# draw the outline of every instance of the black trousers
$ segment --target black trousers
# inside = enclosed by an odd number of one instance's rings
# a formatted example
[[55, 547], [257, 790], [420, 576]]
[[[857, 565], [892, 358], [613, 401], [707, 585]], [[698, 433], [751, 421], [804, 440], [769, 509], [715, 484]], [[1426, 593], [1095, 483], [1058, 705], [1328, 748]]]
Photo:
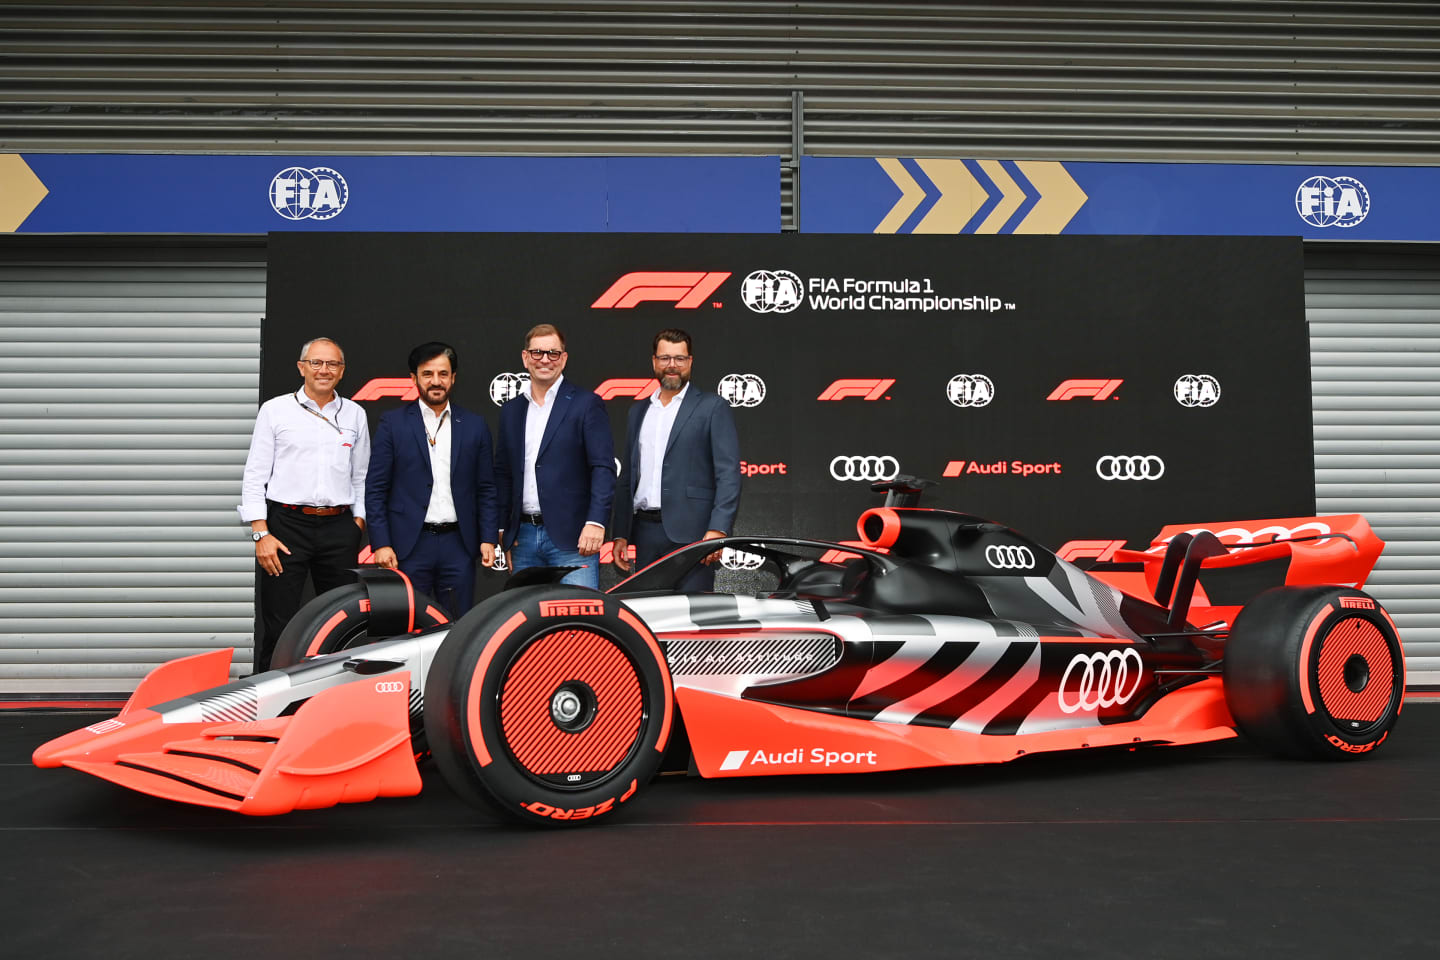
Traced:
[[[637, 512], [633, 519], [631, 530], [637, 556], [637, 570], [686, 544], [670, 541], [665, 533], [662, 521], [657, 517], [648, 517]], [[714, 590], [715, 566], [696, 565], [676, 588], [682, 592], [709, 592]]]
[[267, 514], [267, 524], [270, 531], [291, 552], [278, 554], [283, 570], [278, 576], [271, 576], [255, 564], [259, 581], [259, 605], [255, 654], [255, 673], [268, 669], [275, 644], [286, 625], [300, 608], [307, 578], [312, 580], [317, 595], [342, 585], [355, 582], [362, 533], [349, 512], [333, 516], [313, 516], [270, 502]]

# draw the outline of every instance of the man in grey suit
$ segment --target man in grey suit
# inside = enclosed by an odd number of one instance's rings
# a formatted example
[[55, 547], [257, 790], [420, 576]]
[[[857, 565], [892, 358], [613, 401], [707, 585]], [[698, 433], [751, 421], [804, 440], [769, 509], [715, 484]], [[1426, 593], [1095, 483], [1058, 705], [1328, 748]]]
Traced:
[[[651, 398], [635, 402], [628, 416], [623, 477], [617, 485], [614, 516], [614, 565], [624, 574], [632, 569], [625, 553], [633, 539], [640, 568], [679, 547], [700, 540], [726, 536], [733, 531], [740, 490], [738, 439], [730, 406], [718, 396], [690, 384], [693, 362], [690, 334], [678, 329], [666, 329], [657, 334], [652, 345], [652, 364], [660, 389]], [[705, 559], [679, 586], [684, 592], [713, 590], [716, 552]]]

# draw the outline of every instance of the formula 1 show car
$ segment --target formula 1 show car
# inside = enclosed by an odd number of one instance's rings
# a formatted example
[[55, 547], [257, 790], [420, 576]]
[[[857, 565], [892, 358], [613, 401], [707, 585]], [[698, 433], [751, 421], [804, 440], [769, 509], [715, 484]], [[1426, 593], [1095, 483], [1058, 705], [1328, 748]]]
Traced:
[[[680, 548], [603, 593], [552, 582], [565, 570], [521, 570], [502, 591], [453, 623], [398, 572], [363, 569], [360, 582], [319, 596], [299, 612], [276, 647], [276, 669], [229, 683], [230, 649], [177, 659], [152, 670], [117, 716], [53, 740], [34, 752], [36, 765], [71, 767], [155, 796], [255, 815], [419, 793], [418, 760], [430, 751], [446, 782], [467, 800], [533, 823], [574, 825], [630, 806], [669, 755], [702, 777], [861, 772], [1000, 762], [1046, 751], [1190, 744], [1244, 736], [1278, 755], [1342, 759], [1365, 757], [1384, 742], [1398, 719], [1404, 692], [1404, 657], [1394, 624], [1378, 602], [1360, 589], [1384, 546], [1361, 515], [1165, 527], [1146, 551], [1121, 551], [1088, 572], [1008, 527], [969, 515], [916, 506], [924, 481], [903, 478], [881, 485], [888, 503], [860, 515], [858, 542], [735, 536]], [[726, 546], [763, 559], [769, 589], [750, 595], [676, 593], [675, 585], [710, 553]]]

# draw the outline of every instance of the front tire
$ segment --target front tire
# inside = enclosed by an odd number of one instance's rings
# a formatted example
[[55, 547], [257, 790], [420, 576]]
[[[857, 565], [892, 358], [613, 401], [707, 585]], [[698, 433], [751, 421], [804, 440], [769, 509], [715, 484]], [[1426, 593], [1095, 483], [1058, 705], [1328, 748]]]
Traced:
[[660, 765], [672, 725], [674, 693], [662, 651], [648, 628], [618, 599], [590, 590], [564, 585], [520, 588], [491, 597], [456, 623], [437, 652], [426, 683], [425, 725], [436, 765], [461, 798], [531, 824], [553, 826], [585, 824], [625, 806], [648, 783]]
[[1368, 755], [1386, 739], [1398, 720], [1404, 697], [1404, 654], [1392, 621], [1377, 601], [1358, 590], [1332, 587], [1277, 587], [1258, 595], [1238, 615], [1226, 646], [1224, 676], [1227, 703], [1238, 728], [1248, 738], [1276, 754], [1294, 757], [1350, 759]]

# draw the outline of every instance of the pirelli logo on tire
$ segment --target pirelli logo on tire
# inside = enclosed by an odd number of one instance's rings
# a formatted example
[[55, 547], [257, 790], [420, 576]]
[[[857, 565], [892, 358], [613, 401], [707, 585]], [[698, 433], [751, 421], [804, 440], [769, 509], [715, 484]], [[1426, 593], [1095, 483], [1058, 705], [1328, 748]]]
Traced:
[[604, 601], [598, 600], [563, 600], [541, 601], [538, 606], [541, 617], [591, 617], [604, 615]]

